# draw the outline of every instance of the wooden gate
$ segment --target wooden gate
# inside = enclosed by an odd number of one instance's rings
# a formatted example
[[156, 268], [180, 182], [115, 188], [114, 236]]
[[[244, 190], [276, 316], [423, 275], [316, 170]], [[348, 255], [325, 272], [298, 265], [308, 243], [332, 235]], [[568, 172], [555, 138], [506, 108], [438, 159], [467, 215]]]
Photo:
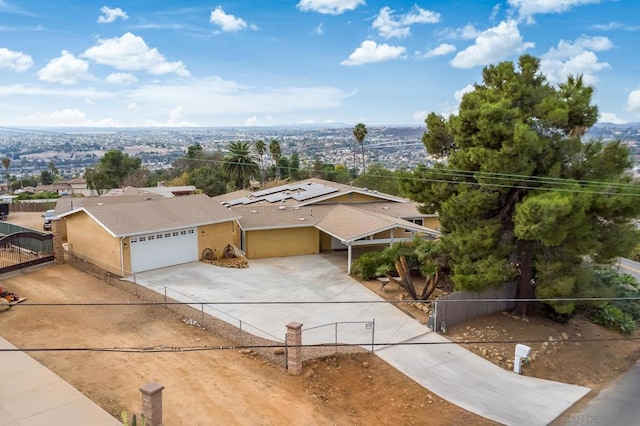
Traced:
[[54, 260], [53, 243], [53, 235], [30, 231], [12, 233], [0, 238], [0, 274], [17, 270], [53, 261]]

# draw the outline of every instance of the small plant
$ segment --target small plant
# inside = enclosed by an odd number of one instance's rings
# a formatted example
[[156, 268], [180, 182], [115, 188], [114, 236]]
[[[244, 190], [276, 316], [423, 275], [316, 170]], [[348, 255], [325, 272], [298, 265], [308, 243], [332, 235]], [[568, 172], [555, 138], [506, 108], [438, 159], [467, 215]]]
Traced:
[[604, 304], [592, 317], [593, 322], [614, 330], [617, 330], [625, 334], [629, 334], [636, 330], [636, 324], [632, 316], [626, 313], [619, 308], [610, 304]]
[[380, 252], [368, 252], [363, 254], [354, 261], [352, 267], [352, 274], [363, 280], [370, 280], [375, 278], [380, 275], [376, 272], [381, 264], [385, 263], [383, 254]]
[[[136, 414], [133, 414], [131, 421], [132, 422], [129, 422], [127, 410], [123, 410], [121, 414], [121, 417], [123, 422], [123, 426], [138, 426], [137, 423], [137, 419]], [[141, 415], [141, 425], [139, 426], [145, 426], [145, 419], [144, 415]]]

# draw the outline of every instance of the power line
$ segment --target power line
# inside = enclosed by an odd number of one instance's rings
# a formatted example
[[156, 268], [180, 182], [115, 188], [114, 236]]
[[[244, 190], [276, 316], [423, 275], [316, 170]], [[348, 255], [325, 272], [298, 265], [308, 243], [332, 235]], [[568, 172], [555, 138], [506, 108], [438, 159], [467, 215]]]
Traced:
[[40, 348], [0, 348], [0, 352], [104, 352], [127, 353], [180, 353], [210, 351], [252, 349], [301, 348], [322, 348], [375, 347], [420, 346], [460, 345], [489, 344], [542, 343], [546, 342], [581, 343], [591, 342], [596, 343], [603, 343], [617, 341], [633, 341], [640, 340], [640, 337], [620, 337], [618, 338], [600, 338], [566, 339], [549, 341], [545, 339], [529, 339], [505, 340], [441, 341], [420, 341], [416, 342], [406, 341], [379, 343], [366, 342], [360, 343], [338, 343], [302, 344], [298, 345], [284, 344], [244, 345], [187, 346], [161, 345], [138, 347], [62, 347]]
[[569, 298], [541, 298], [519, 299], [515, 298], [493, 299], [424, 300], [416, 299], [394, 300], [363, 300], [341, 301], [200, 301], [196, 300], [188, 302], [169, 301], [165, 302], [86, 302], [64, 303], [19, 303], [11, 307], [108, 307], [131, 306], [158, 306], [181, 305], [307, 305], [311, 304], [316, 305], [347, 304], [398, 304], [421, 303], [427, 304], [432, 303], [502, 303], [507, 302], [511, 303], [524, 302], [595, 302], [618, 301], [640, 301], [640, 296], [629, 296], [627, 297], [591, 297], [581, 298], [577, 297]]

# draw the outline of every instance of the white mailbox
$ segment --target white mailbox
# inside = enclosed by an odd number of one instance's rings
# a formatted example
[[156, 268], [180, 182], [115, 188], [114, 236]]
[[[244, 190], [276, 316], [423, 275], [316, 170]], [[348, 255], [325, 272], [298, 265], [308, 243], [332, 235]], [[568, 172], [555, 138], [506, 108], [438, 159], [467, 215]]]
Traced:
[[522, 360], [527, 358], [530, 354], [531, 348], [525, 345], [521, 344], [516, 344], [515, 350], [514, 371], [515, 373], [520, 374], [521, 370], [521, 366]]

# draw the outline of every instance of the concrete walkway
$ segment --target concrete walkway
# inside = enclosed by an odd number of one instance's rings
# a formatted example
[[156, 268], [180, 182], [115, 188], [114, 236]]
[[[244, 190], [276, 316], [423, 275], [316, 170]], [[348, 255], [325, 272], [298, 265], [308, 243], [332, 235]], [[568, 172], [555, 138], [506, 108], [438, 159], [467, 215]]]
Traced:
[[[586, 394], [590, 389], [518, 375], [501, 368], [434, 333], [349, 277], [341, 267], [322, 256], [300, 256], [284, 258], [251, 260], [248, 269], [225, 269], [198, 262], [136, 274], [135, 282], [180, 301], [193, 303], [198, 310], [202, 307], [198, 302], [244, 302], [236, 304], [203, 305], [205, 312], [227, 322], [253, 334], [279, 341], [284, 339], [286, 324], [292, 321], [303, 322], [303, 344], [311, 344], [340, 342], [361, 345], [368, 349], [374, 341], [377, 355], [440, 397], [477, 414], [503, 424], [544, 425], [549, 423]], [[246, 302], [284, 302], [292, 304], [251, 304]], [[336, 326], [330, 323], [339, 323], [337, 340], [335, 334]], [[328, 304], [299, 303], [310, 302], [336, 302]], [[358, 301], [365, 303], [344, 303]], [[370, 326], [375, 319], [375, 327]]]
[[[80, 392], [51, 371], [24, 353], [17, 351], [1, 352], [3, 373], [0, 382], [0, 425], [23, 426], [65, 426], [71, 424], [99, 426], [110, 426], [122, 424]], [[0, 336], [0, 349], [15, 349], [17, 348]]]

